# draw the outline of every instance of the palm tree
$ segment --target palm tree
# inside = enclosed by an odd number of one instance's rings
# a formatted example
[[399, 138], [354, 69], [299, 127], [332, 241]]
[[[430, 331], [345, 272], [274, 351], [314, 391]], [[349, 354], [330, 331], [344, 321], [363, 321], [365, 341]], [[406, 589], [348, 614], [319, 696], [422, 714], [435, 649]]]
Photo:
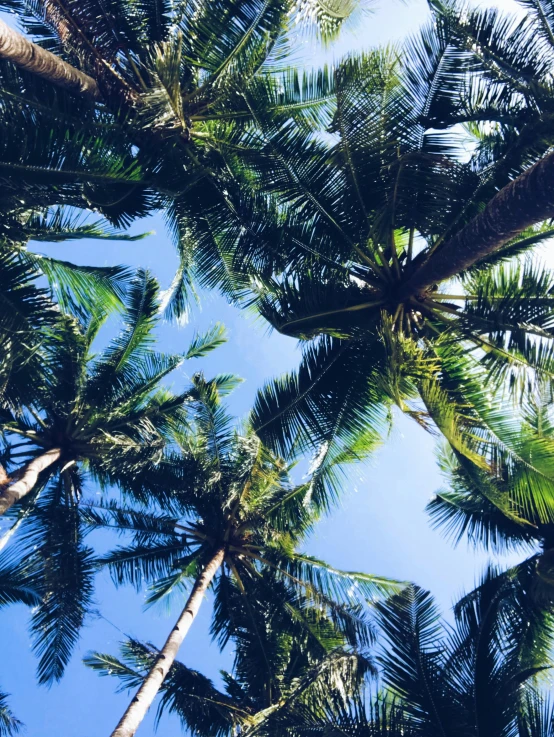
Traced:
[[383, 639], [380, 659], [383, 691], [356, 701], [338, 718], [332, 716], [309, 726], [300, 734], [332, 737], [369, 737], [434, 736], [473, 737], [482, 734], [498, 737], [509, 734], [519, 737], [550, 735], [554, 718], [548, 697], [539, 690], [541, 675], [551, 667], [550, 651], [552, 622], [530, 605], [524, 588], [509, 580], [499, 578], [490, 569], [475, 594], [461, 600], [455, 607], [455, 624], [441, 620], [432, 596], [417, 586], [410, 586], [401, 593], [378, 605], [378, 619]]
[[[292, 47], [289, 30], [300, 20], [304, 28], [318, 28], [323, 38], [331, 38], [361, 2], [357, 0], [209, 0], [189, 7], [186, 1], [171, 7], [155, 2], [138, 7], [132, 3], [75, 2], [6, 0], [0, 8], [14, 10], [25, 28], [44, 49], [14, 35], [13, 30], [1, 28], [12, 51], [5, 69], [0, 69], [0, 99], [20, 120], [16, 134], [30, 144], [0, 147], [0, 167], [16, 178], [14, 189], [20, 193], [22, 181], [39, 204], [72, 204], [82, 207], [93, 205], [117, 225], [163, 206], [168, 211], [182, 260], [168, 311], [181, 311], [190, 285], [191, 245], [184, 215], [190, 211], [199, 218], [207, 208], [233, 212], [225, 160], [217, 151], [232, 129], [252, 127], [251, 105], [261, 106], [285, 119], [291, 116], [307, 121], [328, 117], [331, 78], [327, 72], [303, 75], [284, 68], [284, 56]], [[17, 126], [5, 123], [7, 142]], [[41, 177], [42, 189], [36, 190], [37, 177]]]
[[79, 509], [86, 477], [95, 479], [104, 488], [118, 485], [124, 489], [128, 480], [148, 476], [147, 464], [154, 464], [186, 415], [185, 405], [191, 394], [186, 390], [175, 394], [163, 386], [164, 379], [187, 359], [203, 356], [225, 340], [220, 324], [205, 335], [195, 337], [187, 351], [180, 355], [164, 355], [152, 349], [153, 331], [159, 319], [158, 285], [147, 272], [139, 272], [129, 288], [122, 331], [96, 356], [93, 344], [105, 315], [100, 308], [83, 326], [68, 316], [51, 330], [38, 384], [27, 391], [27, 402], [14, 408], [2, 402], [1, 420], [6, 446], [2, 459], [10, 477], [3, 480], [0, 496], [0, 509], [16, 521], [2, 545], [10, 538], [24, 575], [40, 582], [41, 603], [34, 611], [31, 624], [39, 657], [39, 681], [48, 683], [61, 677], [86, 612], [91, 608], [95, 565], [92, 549], [84, 544], [85, 527]]
[[[251, 432], [241, 436], [232, 429], [232, 424], [221, 403], [217, 384], [198, 377], [196, 381], [195, 432], [184, 436], [182, 453], [158, 469], [157, 487], [174, 490], [169, 499], [177, 514], [177, 518], [148, 512], [140, 516], [134, 511], [115, 507], [104, 512], [91, 510], [89, 522], [135, 532], [135, 543], [118, 548], [102, 560], [112, 569], [116, 584], [131, 583], [140, 586], [145, 579], [154, 582], [149, 601], [153, 602], [180, 588], [192, 578], [193, 586], [176, 624], [114, 732], [114, 737], [129, 737], [135, 733], [163, 683], [209, 587], [214, 585], [216, 592], [216, 619], [232, 620], [228, 609], [231, 590], [239, 591], [247, 613], [254, 606], [253, 595], [260, 587], [259, 577], [266, 570], [297, 596], [302, 596], [338, 617], [346, 616], [346, 607], [364, 602], [398, 587], [400, 583], [367, 574], [342, 572], [295, 549], [311, 527], [319, 509], [324, 508], [335, 493], [336, 480], [333, 465], [353, 459], [345, 454], [341, 457], [320, 458], [308, 480], [296, 486], [290, 483], [286, 464], [268, 452]], [[268, 602], [272, 601], [274, 589], [264, 587]]]
[[[420, 259], [417, 270], [408, 277], [400, 292], [405, 296], [426, 290], [433, 284], [455, 275], [503, 247], [526, 229], [552, 217], [548, 196], [554, 174], [554, 159], [551, 155], [552, 137], [549, 124], [552, 117], [551, 72], [554, 59], [554, 6], [551, 0], [517, 0], [527, 13], [521, 21], [492, 8], [470, 10], [453, 0], [431, 0], [438, 32], [432, 40], [430, 32], [426, 38], [435, 93], [426, 110], [426, 124], [433, 128], [444, 128], [457, 123], [467, 124], [477, 143], [476, 163], [481, 174], [478, 196], [469, 201], [465, 212], [475, 216], [462, 227], [451, 230], [430, 259]], [[478, 204], [484, 193], [489, 197], [487, 204], [478, 215]], [[421, 43], [416, 51], [425, 52]]]
[[[396, 273], [393, 299], [397, 304], [432, 296], [435, 285], [460, 274], [508, 246], [529, 229], [552, 218], [553, 210], [549, 195], [554, 179], [551, 124], [552, 114], [551, 76], [554, 60], [554, 7], [551, 0], [518, 0], [528, 13], [522, 21], [507, 17], [495, 9], [470, 10], [455, 0], [430, 0], [435, 13], [434, 22], [404, 49], [404, 102], [396, 100], [383, 111], [395, 126], [400, 122], [398, 147], [390, 141], [390, 153], [382, 158], [383, 169], [392, 168], [387, 190], [387, 205], [377, 226], [379, 245], [386, 254], [392, 236], [382, 237], [398, 224], [410, 240], [410, 233], [420, 234], [430, 246], [401, 266], [401, 274]], [[366, 173], [360, 173], [359, 144], [370, 130], [367, 125], [360, 127], [349, 111], [357, 104], [359, 116], [368, 111], [349, 97], [362, 95], [363, 75], [360, 86], [345, 85], [336, 94], [346, 105], [336, 115], [336, 132], [347, 126], [349, 136], [338, 150], [354, 187], [365, 189]], [[470, 167], [458, 170], [458, 188], [440, 191], [439, 177], [434, 178], [436, 190], [427, 177], [432, 169], [448, 166], [457, 145], [462, 146], [468, 141], [456, 140], [454, 125], [465, 124], [477, 143]], [[431, 222], [423, 230], [417, 222], [401, 224], [405, 200], [412, 197], [413, 208], [426, 188], [425, 197], [447, 198], [440, 228]], [[321, 211], [329, 206], [322, 191], [314, 192], [306, 187]], [[373, 215], [371, 201], [364, 193], [358, 206], [361, 214]], [[393, 272], [398, 272], [393, 247], [388, 260]], [[411, 194], [402, 194], [406, 178], [412, 180]], [[404, 126], [398, 119], [399, 108], [407, 114]], [[289, 192], [303, 179], [299, 170]], [[374, 127], [375, 141], [382, 142], [380, 129]], [[371, 86], [366, 89], [366, 104], [371, 105]], [[331, 183], [326, 192], [332, 199], [334, 190]], [[468, 172], [478, 175], [472, 180], [465, 177]], [[448, 135], [437, 135], [437, 129], [448, 131]], [[349, 231], [350, 242], [359, 242]], [[407, 142], [405, 128], [411, 128]], [[419, 171], [419, 183], [412, 174]]]
[[[220, 690], [207, 678], [176, 660], [161, 688], [162, 695], [157, 714], [158, 724], [164, 713], [178, 714], [184, 729], [203, 737], [232, 736], [240, 726], [241, 735], [260, 735], [295, 734], [295, 728], [331, 712], [335, 703], [338, 714], [346, 706], [350, 697], [359, 691], [368, 673], [373, 673], [374, 667], [366, 655], [351, 649], [372, 642], [372, 630], [362, 626], [359, 631], [343, 632], [330, 618], [294, 597], [272, 573], [265, 571], [258, 582], [259, 594], [253, 593], [251, 606], [246, 609], [243, 596], [238, 588], [231, 588], [228, 608], [231, 618], [220, 618], [214, 631], [222, 645], [230, 638], [235, 647], [233, 674], [221, 672], [225, 691]], [[139, 687], [159, 653], [152, 646], [129, 640], [121, 646], [122, 659], [98, 653], [87, 656], [84, 662], [102, 675], [115, 675], [124, 689]], [[274, 592], [274, 601], [281, 604], [269, 608], [265, 605], [270, 587]], [[250, 589], [255, 592], [256, 582]]]
[[46, 365], [43, 385], [24, 412], [4, 411], [1, 420], [2, 432], [20, 437], [19, 452], [14, 457], [31, 457], [26, 463], [13, 471], [14, 483], [5, 484], [0, 497], [0, 513], [4, 513], [33, 490], [40, 475], [45, 471], [67, 473], [65, 482], [71, 484], [71, 475], [83, 460], [89, 471], [100, 476], [108, 458], [127, 455], [146, 447], [153, 452], [163, 445], [164, 435], [179, 418], [188, 394], [172, 395], [161, 388], [161, 381], [186, 359], [204, 355], [224, 341], [223, 330], [218, 324], [209, 334], [195, 339], [184, 355], [166, 356], [147, 349], [152, 341], [152, 332], [158, 320], [158, 285], [147, 272], [140, 271], [131, 285], [124, 317], [124, 329], [95, 360], [91, 351], [92, 343], [102, 322], [108, 315], [100, 308], [91, 320], [81, 328], [70, 319], [51, 338], [53, 346]]
[[[255, 208], [245, 195], [243, 214], [248, 227], [214, 223], [210, 242], [199, 224], [194, 232], [205, 251], [205, 262], [212, 265], [224, 253], [226, 265], [236, 269], [235, 296], [250, 301], [279, 332], [304, 341], [304, 357], [299, 371], [267, 385], [256, 401], [252, 422], [263, 441], [285, 454], [293, 443], [330, 442], [333, 437], [365, 428], [382, 435], [392, 401], [425, 424], [427, 412], [441, 429], [455, 434], [454, 407], [469, 404], [465, 386], [466, 354], [474, 357], [474, 372], [482, 361], [499, 384], [505, 379], [523, 379], [526, 367], [552, 374], [552, 274], [545, 268], [516, 258], [553, 234], [549, 225], [514, 236], [505, 248], [486, 257], [454, 281], [436, 284], [433, 289], [405, 297], [404, 284], [425, 260], [431, 261], [449, 231], [461, 227], [467, 206], [479, 194], [481, 178], [472, 160], [463, 163], [449, 133], [428, 132], [424, 116], [436, 93], [421, 47], [428, 37], [423, 36], [408, 58], [420, 51], [419, 62], [404, 70], [394, 54], [384, 51], [345, 61], [336, 75], [337, 108], [331, 140], [320, 141], [290, 123], [280, 126], [268, 116], [257, 115], [259, 150], [251, 155], [259, 189], [272, 191], [280, 204]], [[236, 157], [235, 177], [242, 176]]]

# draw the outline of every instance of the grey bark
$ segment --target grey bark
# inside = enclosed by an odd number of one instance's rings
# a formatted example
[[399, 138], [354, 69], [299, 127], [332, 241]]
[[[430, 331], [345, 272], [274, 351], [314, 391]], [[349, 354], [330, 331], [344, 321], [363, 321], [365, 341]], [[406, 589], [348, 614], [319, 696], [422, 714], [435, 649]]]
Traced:
[[170, 634], [144, 681], [118, 724], [111, 737], [133, 737], [151, 705], [176, 658], [179, 649], [200, 607], [203, 597], [215, 575], [223, 563], [225, 555], [225, 548], [219, 548], [196, 581], [185, 606], [174, 628]]
[[35, 44], [9, 26], [0, 19], [0, 57], [8, 60], [17, 66], [45, 79], [56, 85], [99, 101], [102, 97], [96, 81], [88, 75], [78, 70], [52, 53]]
[[41, 473], [55, 463], [61, 456], [62, 451], [58, 447], [47, 451], [38, 456], [25, 465], [17, 480], [13, 483], [0, 488], [0, 517], [12, 506], [32, 491], [36, 484]]
[[527, 228], [550, 218], [554, 217], [554, 153], [550, 153], [503, 188], [492, 198], [481, 212], [445, 243], [402, 284], [397, 292], [398, 299], [402, 301], [413, 295], [423, 294], [430, 287], [458, 274], [502, 247]]

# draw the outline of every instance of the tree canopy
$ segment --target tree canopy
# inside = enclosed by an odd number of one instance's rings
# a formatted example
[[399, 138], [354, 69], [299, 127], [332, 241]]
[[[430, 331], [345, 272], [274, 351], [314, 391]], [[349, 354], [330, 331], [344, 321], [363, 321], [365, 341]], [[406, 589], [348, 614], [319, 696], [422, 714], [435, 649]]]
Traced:
[[[95, 604], [95, 578], [108, 570], [116, 589], [129, 584], [145, 594], [147, 605], [167, 600], [180, 610], [163, 646], [127, 635], [119, 657], [98, 651], [85, 657], [86, 665], [136, 691], [111, 737], [133, 737], [157, 698], [157, 721], [176, 714], [185, 733], [235, 737], [345, 737], [547, 737], [554, 724], [546, 687], [551, 658], [554, 599], [554, 273], [538, 251], [554, 237], [554, 155], [553, 148], [554, 0], [519, 0], [524, 16], [447, 0], [429, 0], [430, 22], [399, 44], [353, 52], [321, 69], [308, 68], [300, 50], [306, 38], [329, 45], [373, 3], [346, 0], [0, 0], [0, 10], [18, 15], [18, 29], [0, 19], [0, 510], [6, 526], [0, 539], [0, 606], [28, 607], [38, 683], [50, 686], [61, 679]], [[518, 562], [488, 569], [443, 621], [431, 594], [416, 583], [360, 570], [347, 571], [308, 553], [320, 521], [335, 512], [356, 473], [388, 436], [398, 409], [440, 440], [439, 464], [448, 484], [428, 504], [429, 521], [453, 539], [494, 554], [518, 553]], [[247, 417], [232, 418], [226, 398], [240, 383], [229, 365], [183, 377], [183, 366], [212, 352], [228, 339], [219, 320], [177, 352], [165, 351], [163, 333], [190, 314], [190, 303], [209, 289], [300, 345], [299, 367], [260, 386]], [[162, 213], [177, 253], [174, 277], [165, 291], [151, 272], [108, 262], [91, 267], [48, 255], [48, 244], [92, 239], [119, 244], [145, 238], [143, 217]], [[194, 669], [179, 648], [208, 610], [217, 651], [231, 651], [233, 664], [217, 676]], [[13, 736], [23, 727], [0, 692], [0, 735]]]

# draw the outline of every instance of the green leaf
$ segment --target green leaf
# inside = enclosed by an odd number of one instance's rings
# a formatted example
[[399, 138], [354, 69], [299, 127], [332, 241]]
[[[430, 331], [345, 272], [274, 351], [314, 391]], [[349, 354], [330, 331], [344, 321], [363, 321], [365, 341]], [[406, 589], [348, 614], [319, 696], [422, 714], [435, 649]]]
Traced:
[[23, 724], [14, 715], [8, 705], [7, 699], [7, 695], [3, 693], [0, 693], [0, 735], [3, 737], [12, 737], [17, 734], [23, 729]]
[[223, 344], [227, 341], [226, 331], [224, 325], [220, 323], [216, 323], [209, 331], [202, 335], [195, 335], [185, 355], [185, 359], [198, 358], [203, 357]]

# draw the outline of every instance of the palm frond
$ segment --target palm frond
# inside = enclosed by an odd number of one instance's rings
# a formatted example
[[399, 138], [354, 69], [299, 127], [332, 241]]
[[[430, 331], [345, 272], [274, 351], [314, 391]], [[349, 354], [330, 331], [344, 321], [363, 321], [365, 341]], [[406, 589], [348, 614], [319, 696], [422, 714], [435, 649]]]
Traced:
[[171, 541], [143, 543], [126, 546], [119, 546], [101, 558], [100, 563], [108, 567], [115, 583], [119, 585], [130, 583], [139, 591], [144, 583], [155, 583], [172, 575], [182, 562], [184, 557], [183, 544], [180, 539]]
[[95, 365], [94, 374], [88, 383], [87, 393], [90, 401], [101, 402], [134, 378], [137, 368], [137, 360], [144, 356], [147, 349], [151, 347], [154, 340], [152, 333], [153, 328], [159, 318], [157, 297], [158, 287], [156, 280], [147, 272], [140, 270], [130, 284], [123, 316], [124, 322], [123, 330], [111, 342]]
[[458, 711], [448, 691], [449, 683], [445, 679], [445, 658], [442, 645], [445, 634], [441, 626], [437, 609], [429, 593], [412, 585], [386, 602], [377, 604], [378, 621], [387, 642], [387, 648], [379, 658], [383, 671], [383, 678], [387, 686], [402, 699], [403, 708], [420, 729], [428, 728], [437, 734], [448, 733], [461, 720]]
[[14, 715], [9, 707], [6, 694], [0, 692], [0, 735], [3, 737], [12, 737], [22, 731], [23, 725]]
[[87, 314], [95, 314], [100, 304], [103, 310], [110, 311], [121, 308], [127, 286], [132, 277], [129, 268], [119, 266], [109, 267], [88, 267], [26, 251], [20, 255], [22, 260], [41, 272], [48, 279], [54, 298], [63, 310], [78, 315], [83, 311]]
[[34, 606], [40, 603], [40, 595], [37, 581], [25, 574], [13, 559], [4, 555], [2, 560], [0, 560], [0, 607], [15, 603], [22, 603], [28, 606]]
[[372, 603], [404, 588], [406, 583], [371, 574], [356, 572], [342, 571], [320, 560], [305, 554], [293, 553], [288, 560], [284, 558], [278, 561], [278, 568], [285, 573], [285, 579], [298, 586], [317, 601], [320, 594], [327, 602], [334, 602], [340, 606], [353, 606], [362, 602], [368, 602]]
[[202, 335], [195, 335], [185, 354], [185, 359], [198, 358], [203, 357], [225, 343], [227, 339], [225, 328], [221, 323], [217, 323], [208, 331]]
[[[268, 446], [274, 448], [285, 457], [298, 450], [325, 444], [331, 445], [335, 438], [344, 439], [345, 445], [359, 434], [372, 434], [376, 442], [386, 426], [387, 416], [387, 399], [371, 381], [373, 371], [378, 374], [380, 361], [379, 352], [370, 350], [360, 341], [344, 341], [323, 337], [317, 344], [306, 347], [299, 371], [270, 382], [258, 393], [251, 417], [252, 426]], [[343, 381], [345, 366], [358, 368], [347, 384]]]

